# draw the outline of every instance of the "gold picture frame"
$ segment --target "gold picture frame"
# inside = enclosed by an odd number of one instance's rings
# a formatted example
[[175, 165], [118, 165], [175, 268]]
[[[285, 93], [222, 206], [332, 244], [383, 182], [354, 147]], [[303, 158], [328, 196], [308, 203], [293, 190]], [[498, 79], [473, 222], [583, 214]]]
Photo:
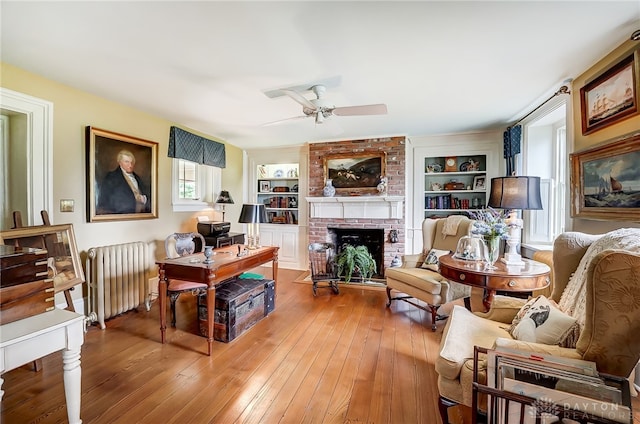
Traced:
[[[88, 126], [86, 132], [87, 174], [86, 178], [87, 200], [87, 222], [148, 219], [158, 218], [157, 185], [157, 155], [158, 143]], [[133, 168], [128, 170], [129, 178], [125, 177], [122, 167], [127, 165], [125, 161], [133, 162]]]
[[586, 84], [580, 90], [581, 119], [582, 123], [582, 134], [586, 135], [616, 123], [639, 113], [640, 109], [638, 105], [640, 101], [640, 80], [638, 75], [640, 71], [640, 52], [637, 50], [619, 61]]
[[571, 213], [572, 217], [589, 219], [610, 220], [624, 220], [640, 222], [640, 173], [637, 168], [640, 161], [640, 132], [614, 141], [578, 152], [570, 154], [571, 170]]
[[325, 181], [331, 179], [337, 195], [341, 195], [345, 196], [352, 195], [378, 194], [377, 186], [381, 183], [381, 178], [386, 175], [386, 152], [365, 152], [361, 153], [349, 153], [324, 156], [323, 164]]
[[55, 293], [70, 289], [76, 285], [84, 283], [85, 279], [79, 256], [72, 224], [62, 224], [64, 225], [37, 226], [24, 227], [0, 231], [0, 243], [17, 247], [46, 249], [48, 260], [48, 278], [53, 278]]

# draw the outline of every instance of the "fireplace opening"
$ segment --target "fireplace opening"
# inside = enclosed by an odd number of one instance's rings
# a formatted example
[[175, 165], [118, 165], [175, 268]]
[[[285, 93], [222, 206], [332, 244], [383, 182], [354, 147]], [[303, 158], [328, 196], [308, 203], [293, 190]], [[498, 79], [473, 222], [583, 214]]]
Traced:
[[331, 241], [336, 247], [337, 253], [340, 253], [344, 244], [355, 246], [365, 245], [372, 256], [376, 264], [376, 272], [372, 278], [383, 278], [384, 272], [384, 229], [341, 228], [327, 228], [328, 233]]

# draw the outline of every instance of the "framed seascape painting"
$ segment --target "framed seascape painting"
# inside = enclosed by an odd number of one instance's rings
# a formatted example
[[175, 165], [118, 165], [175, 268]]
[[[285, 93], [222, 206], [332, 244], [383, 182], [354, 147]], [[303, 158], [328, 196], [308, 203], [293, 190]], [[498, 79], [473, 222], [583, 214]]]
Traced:
[[0, 232], [0, 243], [17, 247], [47, 249], [47, 261], [48, 277], [53, 279], [55, 292], [64, 291], [84, 282], [85, 278], [77, 247], [72, 224], [34, 226], [11, 229]]
[[571, 154], [571, 181], [572, 193], [571, 197], [572, 211], [571, 215], [578, 218], [612, 220], [626, 220], [640, 222], [640, 165], [640, 132], [631, 136], [609, 143]]
[[582, 134], [585, 135], [637, 114], [639, 110], [638, 106], [640, 94], [640, 84], [638, 75], [640, 66], [639, 52], [637, 51], [618, 62], [584, 86], [580, 91]]
[[356, 153], [329, 155], [324, 158], [324, 174], [325, 180], [331, 179], [337, 195], [353, 195], [378, 194], [377, 187], [386, 171], [386, 152], [376, 152], [374, 153]]
[[87, 222], [146, 219], [157, 218], [157, 143], [91, 127], [86, 127], [87, 175], [86, 179], [87, 195]]

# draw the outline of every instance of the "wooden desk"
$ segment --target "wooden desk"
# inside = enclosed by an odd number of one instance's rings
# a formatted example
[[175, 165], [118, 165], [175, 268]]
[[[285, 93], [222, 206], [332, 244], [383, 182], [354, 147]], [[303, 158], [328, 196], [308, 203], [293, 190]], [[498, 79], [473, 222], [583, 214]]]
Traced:
[[515, 292], [528, 292], [547, 287], [550, 283], [550, 268], [545, 264], [533, 260], [523, 259], [526, 265], [522, 266], [509, 267], [501, 261], [495, 262], [496, 269], [485, 269], [483, 261], [467, 261], [453, 258], [452, 254], [440, 256], [440, 274], [444, 277], [456, 282], [484, 289], [483, 305], [488, 311], [496, 291]]
[[[70, 424], [77, 424], [82, 422], [80, 418], [81, 392], [81, 377], [80, 356], [81, 346], [84, 341], [84, 316], [74, 312], [58, 309], [49, 311], [0, 326], [0, 374], [16, 368], [57, 351], [62, 350], [63, 364], [63, 377], [68, 419]], [[0, 401], [4, 393], [1, 388], [4, 379], [0, 378]]]
[[242, 256], [238, 256], [238, 248], [244, 249], [244, 245], [233, 245], [214, 250], [213, 264], [203, 264], [204, 257], [202, 253], [171, 259], [160, 260], [156, 262], [159, 268], [159, 297], [161, 340], [165, 344], [166, 322], [167, 285], [168, 279], [177, 279], [204, 283], [208, 285], [207, 297], [208, 355], [211, 355], [214, 339], [215, 293], [216, 287], [224, 281], [268, 262], [272, 261], [272, 275], [277, 287], [278, 253], [278, 247], [263, 247], [253, 250], [244, 250]]

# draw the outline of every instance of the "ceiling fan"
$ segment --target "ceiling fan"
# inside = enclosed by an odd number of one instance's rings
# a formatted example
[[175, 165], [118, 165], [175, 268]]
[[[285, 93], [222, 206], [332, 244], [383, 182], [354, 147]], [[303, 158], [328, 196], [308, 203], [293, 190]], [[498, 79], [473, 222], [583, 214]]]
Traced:
[[264, 93], [269, 97], [278, 97], [283, 95], [287, 95], [302, 106], [304, 115], [283, 120], [284, 121], [308, 117], [314, 117], [316, 124], [322, 124], [325, 119], [333, 115], [340, 116], [382, 115], [387, 113], [387, 108], [385, 104], [377, 104], [341, 107], [337, 107], [330, 103], [324, 96], [326, 90], [326, 86], [322, 84], [316, 84], [304, 90], [310, 90], [315, 94], [316, 98], [311, 100], [306, 98], [296, 88], [298, 87], [286, 88]]

